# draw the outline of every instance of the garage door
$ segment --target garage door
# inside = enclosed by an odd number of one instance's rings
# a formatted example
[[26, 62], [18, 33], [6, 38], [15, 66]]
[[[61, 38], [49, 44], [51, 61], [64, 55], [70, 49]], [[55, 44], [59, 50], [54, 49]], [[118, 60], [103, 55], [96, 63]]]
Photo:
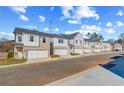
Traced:
[[55, 54], [60, 55], [67, 55], [67, 49], [55, 49], [54, 53], [55, 51]]
[[29, 50], [28, 52], [28, 56], [29, 60], [31, 58], [39, 58], [48, 57], [48, 50]]
[[75, 49], [75, 53], [83, 54], [83, 49]]

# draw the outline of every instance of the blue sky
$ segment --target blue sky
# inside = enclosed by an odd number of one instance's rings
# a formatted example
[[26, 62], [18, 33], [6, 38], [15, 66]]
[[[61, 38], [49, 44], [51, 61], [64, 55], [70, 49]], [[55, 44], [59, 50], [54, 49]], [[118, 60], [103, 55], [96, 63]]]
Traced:
[[6, 37], [10, 39], [14, 39], [12, 38], [14, 37], [12, 33], [15, 27], [18, 27], [30, 29], [36, 29], [40, 31], [51, 33], [49, 29], [50, 29], [50, 20], [54, 21], [53, 22], [52, 27], [52, 33], [64, 33], [68, 34], [76, 32], [80, 32], [85, 36], [88, 32], [92, 33], [95, 32], [103, 35], [105, 39], [105, 40], [110, 39], [117, 39], [120, 34], [123, 33], [124, 33], [124, 7], [114, 6], [96, 6], [98, 7], [90, 6], [91, 7], [85, 6], [78, 7], [76, 6], [61, 6], [63, 7], [57, 6], [32, 6], [26, 7], [28, 6], [16, 7], [2, 7], [1, 5], [0, 10], [0, 38], [2, 37]]

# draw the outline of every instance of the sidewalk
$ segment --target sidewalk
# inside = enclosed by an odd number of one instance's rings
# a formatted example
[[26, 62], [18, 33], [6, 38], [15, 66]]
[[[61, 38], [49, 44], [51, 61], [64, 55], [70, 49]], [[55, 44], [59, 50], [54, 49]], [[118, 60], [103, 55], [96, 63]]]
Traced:
[[87, 70], [74, 75], [68, 77], [54, 82], [44, 85], [47, 86], [124, 86], [124, 79], [103, 68], [100, 66], [96, 66], [98, 67], [92, 68]]

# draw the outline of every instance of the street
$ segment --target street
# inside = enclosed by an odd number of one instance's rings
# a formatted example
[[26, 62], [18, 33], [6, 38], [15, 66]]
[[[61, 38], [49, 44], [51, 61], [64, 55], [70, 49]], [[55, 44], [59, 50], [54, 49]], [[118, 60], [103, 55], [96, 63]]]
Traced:
[[62, 60], [54, 61], [51, 62], [37, 63], [28, 64], [19, 66], [8, 67], [4, 68], [0, 68], [0, 85], [33, 85], [43, 85], [66, 77], [80, 72], [88, 69], [100, 65], [98, 64], [102, 64], [106, 62], [109, 62], [113, 56], [117, 54], [118, 53], [105, 53], [107, 54], [91, 55], [78, 58], [74, 58]]

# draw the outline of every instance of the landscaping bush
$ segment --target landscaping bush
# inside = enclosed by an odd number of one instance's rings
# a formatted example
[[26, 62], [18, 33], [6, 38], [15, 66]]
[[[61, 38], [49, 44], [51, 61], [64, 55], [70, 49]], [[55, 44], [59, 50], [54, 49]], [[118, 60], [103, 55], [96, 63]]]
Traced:
[[14, 57], [14, 53], [13, 52], [9, 52], [7, 55], [7, 59], [13, 58]]
[[56, 55], [51, 55], [51, 59], [52, 58], [60, 57], [60, 55], [58, 55], [54, 54]]

